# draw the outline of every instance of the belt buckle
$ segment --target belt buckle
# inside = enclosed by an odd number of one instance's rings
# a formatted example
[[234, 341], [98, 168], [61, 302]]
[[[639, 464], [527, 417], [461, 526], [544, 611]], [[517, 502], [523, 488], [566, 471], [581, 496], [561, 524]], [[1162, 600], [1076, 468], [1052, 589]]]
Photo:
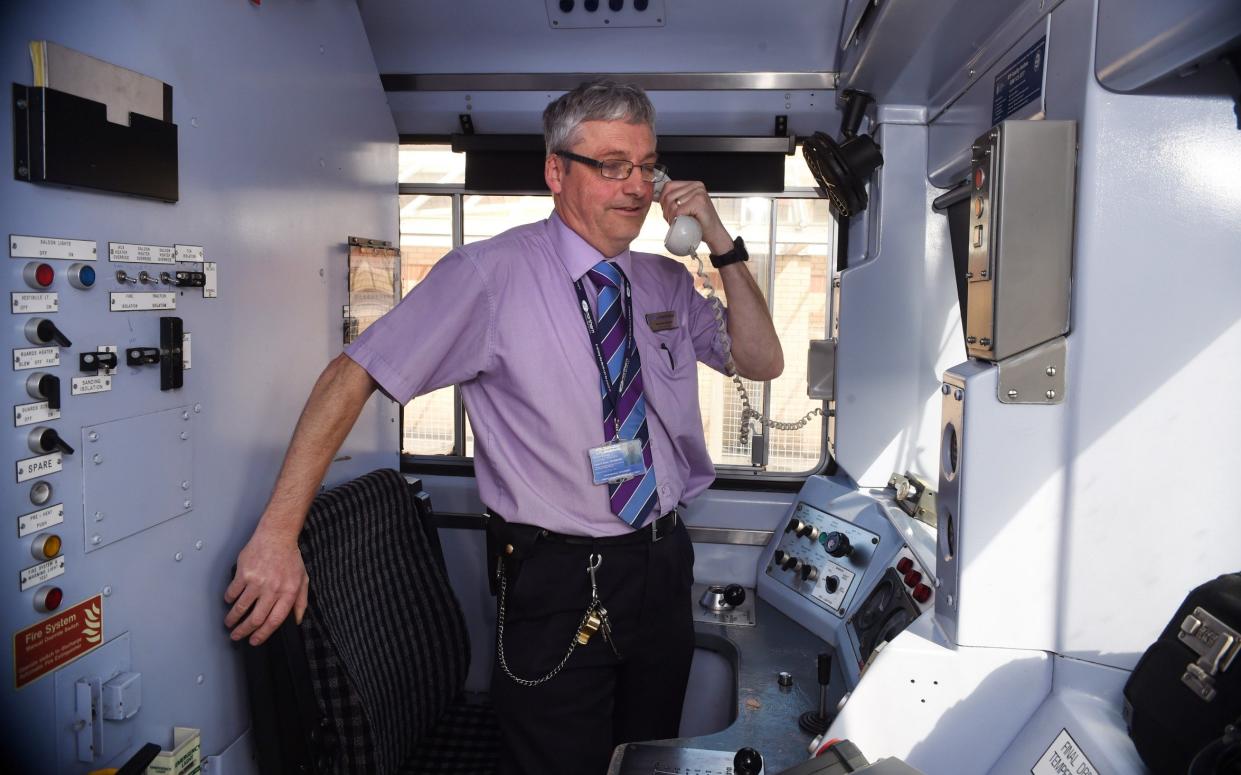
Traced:
[[[659, 517], [651, 522], [651, 536], [652, 544], [661, 540], [676, 526], [677, 512], [674, 510], [665, 515]], [[666, 533], [661, 533], [659, 525], [664, 518], [669, 516], [672, 518], [669, 521], [670, 527]]]

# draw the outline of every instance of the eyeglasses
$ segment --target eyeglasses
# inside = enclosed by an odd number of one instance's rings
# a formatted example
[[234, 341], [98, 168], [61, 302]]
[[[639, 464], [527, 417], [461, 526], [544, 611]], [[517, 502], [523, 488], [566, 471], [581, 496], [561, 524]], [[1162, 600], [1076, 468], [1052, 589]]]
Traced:
[[571, 161], [575, 161], [596, 168], [602, 177], [614, 180], [625, 180], [629, 178], [635, 168], [639, 168], [641, 179], [645, 182], [654, 182], [659, 175], [667, 175], [667, 166], [658, 163], [636, 164], [627, 160], [598, 160], [566, 151], [556, 151], [555, 154]]

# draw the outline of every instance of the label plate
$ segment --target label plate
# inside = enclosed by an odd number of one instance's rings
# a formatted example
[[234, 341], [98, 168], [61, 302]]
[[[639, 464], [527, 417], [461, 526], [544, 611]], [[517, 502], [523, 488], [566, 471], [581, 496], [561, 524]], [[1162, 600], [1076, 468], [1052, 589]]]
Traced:
[[20, 571], [20, 590], [24, 591], [61, 575], [65, 572], [65, 559], [63, 555]]
[[203, 290], [203, 298], [217, 298], [218, 294], [218, 281], [217, 262], [203, 262], [203, 270], [206, 276], [205, 284]]
[[11, 313], [16, 314], [21, 314], [45, 312], [57, 312], [59, 308], [58, 294], [54, 292], [11, 292]]
[[109, 261], [114, 262], [160, 264], [175, 264], [177, 259], [177, 249], [172, 246], [147, 245], [109, 242]]
[[1007, 67], [994, 78], [992, 120], [993, 126], [1011, 116], [1042, 95], [1046, 40], [1045, 35], [1020, 55]]
[[169, 292], [155, 292], [151, 293], [133, 292], [111, 292], [110, 297], [110, 311], [133, 311], [172, 310], [176, 308], [176, 294]]
[[58, 419], [62, 416], [59, 409], [51, 410], [47, 401], [36, 402], [18, 405], [14, 406], [14, 427], [21, 427], [39, 422]]
[[17, 461], [16, 466], [17, 482], [20, 483], [46, 475], [62, 471], [63, 461], [62, 453], [58, 451], [47, 455], [39, 456]]
[[55, 346], [47, 347], [26, 348], [13, 350], [13, 369], [17, 371], [54, 366], [60, 365], [60, 348]]
[[104, 374], [94, 376], [78, 377], [72, 378], [71, 389], [71, 394], [75, 396], [89, 394], [105, 392], [110, 391], [112, 387], [112, 377]]
[[23, 515], [18, 517], [18, 538], [27, 536], [63, 522], [64, 518], [64, 504], [57, 504], [38, 511]]
[[15, 688], [20, 688], [101, 646], [103, 642], [102, 611], [102, 595], [95, 596], [51, 616], [14, 634], [14, 646]]
[[1082, 750], [1068, 733], [1067, 729], [1063, 729], [1031, 769], [1032, 775], [1098, 775], [1098, 770], [1089, 761]]
[[202, 246], [188, 245], [181, 245], [179, 244], [174, 246], [177, 260], [181, 262], [202, 262], [204, 258], [204, 249]]
[[18, 235], [10, 235], [10, 257], [15, 258], [61, 259], [83, 261], [94, 261], [97, 257], [97, 241]]

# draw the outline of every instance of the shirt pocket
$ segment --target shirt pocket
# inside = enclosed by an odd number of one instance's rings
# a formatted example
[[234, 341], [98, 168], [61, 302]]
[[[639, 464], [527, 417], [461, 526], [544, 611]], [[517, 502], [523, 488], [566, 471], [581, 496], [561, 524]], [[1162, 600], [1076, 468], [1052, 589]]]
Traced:
[[[687, 331], [680, 328], [657, 332], [646, 332], [646, 346], [643, 353], [643, 371], [648, 369], [666, 380], [676, 382], [694, 372], [696, 360], [694, 349]], [[648, 366], [648, 357], [651, 362]]]

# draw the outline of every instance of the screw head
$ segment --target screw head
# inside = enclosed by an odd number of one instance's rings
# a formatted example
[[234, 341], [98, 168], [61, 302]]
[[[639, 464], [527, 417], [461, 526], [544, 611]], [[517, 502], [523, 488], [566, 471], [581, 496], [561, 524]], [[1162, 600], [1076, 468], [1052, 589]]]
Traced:
[[954, 391], [954, 396], [955, 400], [962, 401], [964, 393], [962, 389], [958, 389]]
[[183, 553], [179, 551], [174, 554], [174, 559], [177, 563], [178, 562], [182, 561], [183, 557]]
[[88, 440], [91, 442], [95, 442], [99, 439], [99, 434], [95, 431], [91, 431], [88, 435]]
[[182, 416], [183, 420], [189, 420], [190, 418], [190, 414], [188, 410], [187, 411], [183, 411]]
[[194, 413], [201, 413], [203, 407], [202, 407], [201, 403], [196, 403], [193, 408]]
[[105, 585], [102, 590], [102, 594], [106, 597], [111, 596], [112, 592], [112, 587], [109, 585]]
[[941, 391], [943, 395], [948, 395], [951, 391], [951, 387], [947, 384], [943, 384], [941, 387]]
[[1048, 400], [1054, 400], [1056, 397], [1056, 391], [1052, 390], [1047, 390], [1045, 394]]
[[190, 482], [188, 481], [182, 481], [181, 484], [181, 489], [184, 490], [188, 490], [190, 487]]
[[22, 165], [19, 166], [17, 171], [19, 176], [23, 178], [29, 177], [29, 170], [27, 166]]
[[1048, 366], [1045, 372], [1048, 377], [1053, 377], [1057, 374], [1057, 370], [1055, 366]]
[[205, 543], [201, 540], [196, 540], [194, 544], [194, 549], [201, 551]]
[[184, 440], [188, 440], [189, 437], [188, 433], [183, 431], [179, 433], [179, 438], [184, 441]]
[[196, 675], [196, 684], [200, 685], [204, 684], [205, 680], [205, 676], [202, 674]]
[[101, 521], [104, 519], [104, 515], [102, 511], [96, 511], [94, 514], [95, 521]]
[[91, 541], [92, 545], [99, 545], [101, 542], [101, 536], [97, 534], [92, 536]]
[[1018, 391], [1014, 389], [1007, 390], [1007, 395], [1009, 399], [1017, 399], [1019, 394]]
[[101, 454], [96, 454], [91, 458], [95, 465], [99, 465], [103, 463], [103, 458]]
[[189, 509], [191, 506], [191, 500], [187, 499], [182, 502], [184, 503], [183, 504], [184, 508]]

